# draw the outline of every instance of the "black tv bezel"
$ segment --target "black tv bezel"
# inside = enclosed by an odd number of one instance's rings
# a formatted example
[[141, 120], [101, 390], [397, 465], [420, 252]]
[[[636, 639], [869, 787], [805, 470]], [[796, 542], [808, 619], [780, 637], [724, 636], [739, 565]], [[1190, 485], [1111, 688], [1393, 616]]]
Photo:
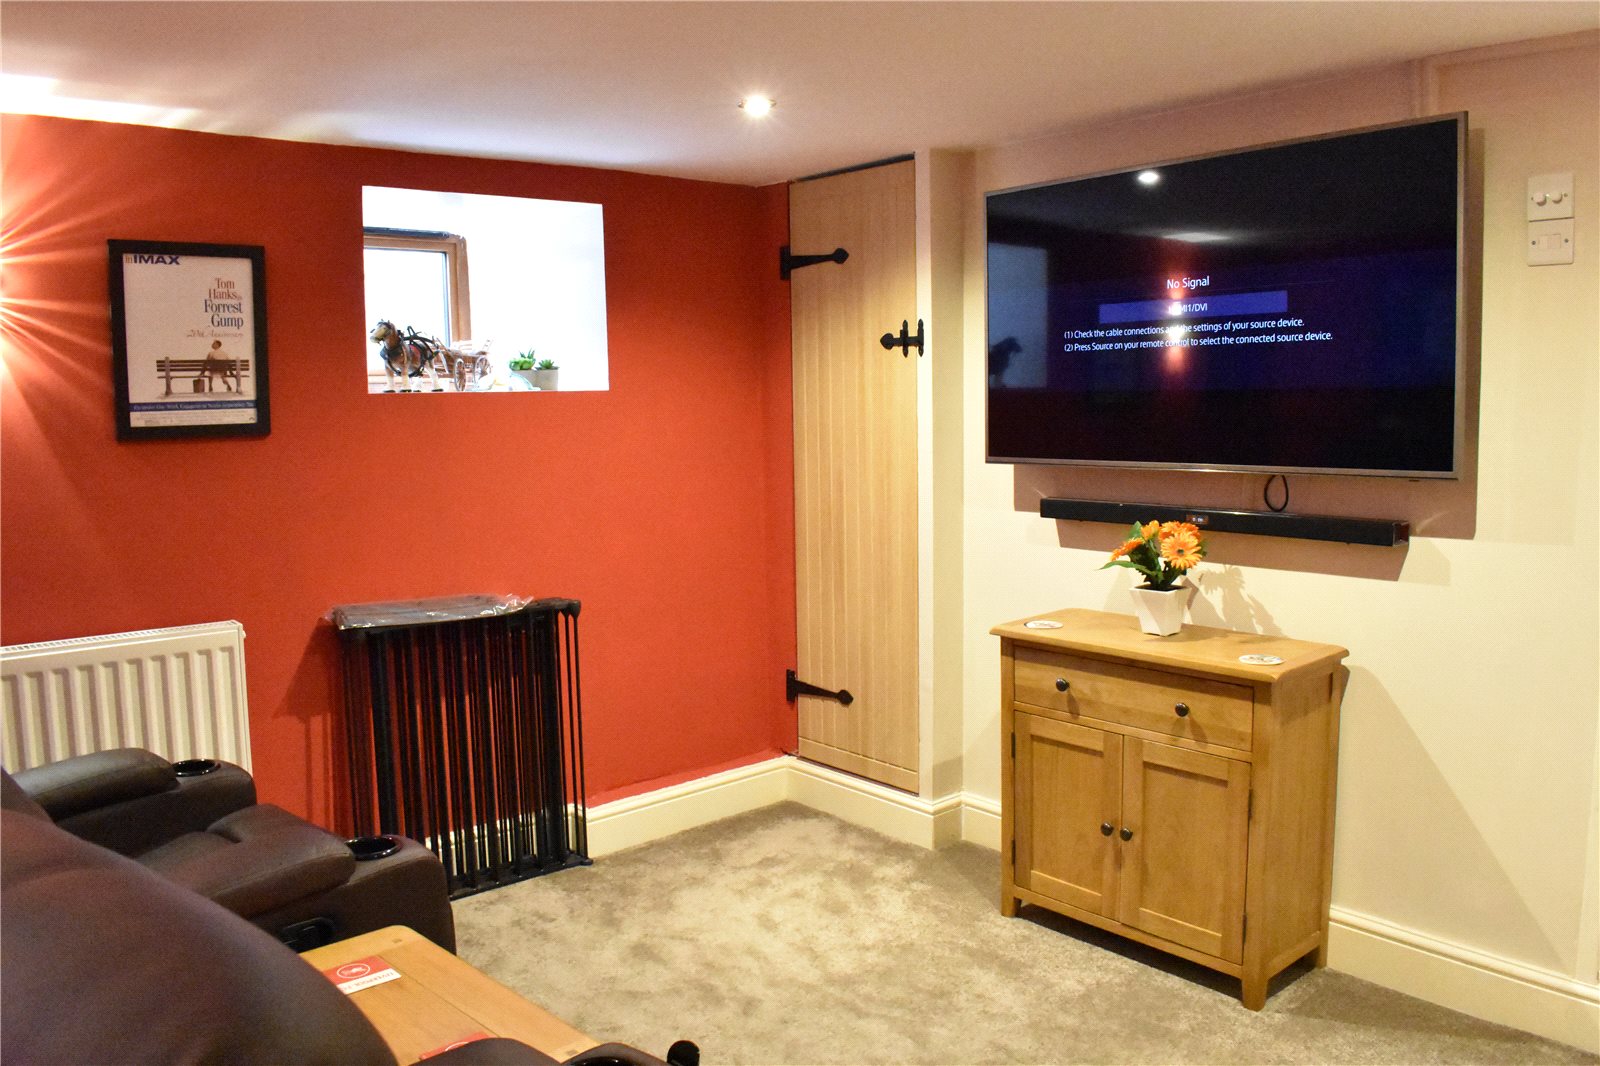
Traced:
[[1243, 155], [1293, 145], [1358, 136], [1386, 130], [1451, 121], [1456, 127], [1455, 173], [1456, 235], [1454, 342], [1455, 367], [1453, 434], [1449, 471], [1339, 467], [1303, 467], [1279, 465], [1205, 464], [1115, 460], [995, 456], [990, 440], [990, 387], [985, 356], [985, 461], [990, 464], [1068, 466], [1112, 469], [1218, 473], [1306, 474], [1422, 480], [1460, 480], [1466, 444], [1466, 241], [1465, 236], [1468, 115], [1463, 111], [1426, 116], [1150, 162], [985, 191], [983, 229], [985, 276], [984, 337], [987, 351], [990, 297], [988, 267], [990, 200], [994, 197], [1030, 190], [1076, 183], [1202, 160]]

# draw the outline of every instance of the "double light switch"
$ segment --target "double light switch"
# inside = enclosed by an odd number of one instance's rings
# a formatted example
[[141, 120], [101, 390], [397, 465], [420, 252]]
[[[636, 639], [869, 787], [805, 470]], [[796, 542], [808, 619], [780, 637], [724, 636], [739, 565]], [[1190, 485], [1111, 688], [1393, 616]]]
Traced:
[[1574, 232], [1573, 174], [1569, 172], [1535, 176], [1528, 179], [1526, 206], [1528, 223], [1527, 240], [1528, 261], [1530, 265], [1571, 264], [1574, 260], [1573, 236]]

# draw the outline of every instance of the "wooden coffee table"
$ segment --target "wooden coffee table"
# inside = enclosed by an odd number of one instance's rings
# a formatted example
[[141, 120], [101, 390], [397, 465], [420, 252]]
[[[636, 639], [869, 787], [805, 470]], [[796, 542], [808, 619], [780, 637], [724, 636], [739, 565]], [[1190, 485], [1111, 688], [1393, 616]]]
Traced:
[[408, 928], [395, 925], [304, 952], [301, 957], [321, 972], [377, 956], [401, 977], [350, 992], [349, 997], [375, 1027], [400, 1063], [410, 1063], [472, 1037], [484, 1035], [516, 1039], [560, 1061], [596, 1046], [598, 1042]]

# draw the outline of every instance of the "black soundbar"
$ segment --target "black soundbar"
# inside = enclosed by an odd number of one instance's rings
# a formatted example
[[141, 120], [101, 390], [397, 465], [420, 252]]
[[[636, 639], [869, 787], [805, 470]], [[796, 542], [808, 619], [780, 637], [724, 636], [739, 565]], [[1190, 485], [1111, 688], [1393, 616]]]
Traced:
[[1159, 504], [1131, 503], [1046, 497], [1040, 501], [1040, 515], [1045, 518], [1129, 524], [1152, 521], [1187, 521], [1208, 532], [1227, 532], [1391, 547], [1409, 541], [1409, 523], [1402, 521], [1288, 513], [1189, 508]]

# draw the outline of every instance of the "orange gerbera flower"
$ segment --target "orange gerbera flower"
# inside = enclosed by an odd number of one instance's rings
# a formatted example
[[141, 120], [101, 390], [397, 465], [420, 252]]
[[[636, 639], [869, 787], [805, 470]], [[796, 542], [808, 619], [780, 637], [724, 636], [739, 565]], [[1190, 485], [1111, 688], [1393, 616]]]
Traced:
[[1140, 536], [1141, 540], [1147, 540], [1159, 534], [1162, 526], [1156, 521], [1152, 521], [1143, 525], [1140, 530]]
[[1145, 543], [1144, 539], [1140, 538], [1131, 538], [1125, 542], [1111, 553], [1111, 560], [1114, 561], [1121, 559]]
[[1159, 530], [1159, 534], [1164, 540], [1180, 533], [1186, 533], [1198, 537], [1200, 532], [1197, 526], [1188, 522], [1169, 521], [1161, 524]]
[[1163, 559], [1171, 567], [1178, 570], [1186, 570], [1198, 564], [1203, 556], [1203, 549], [1197, 535], [1185, 532], [1180, 532], [1162, 541], [1160, 552]]

